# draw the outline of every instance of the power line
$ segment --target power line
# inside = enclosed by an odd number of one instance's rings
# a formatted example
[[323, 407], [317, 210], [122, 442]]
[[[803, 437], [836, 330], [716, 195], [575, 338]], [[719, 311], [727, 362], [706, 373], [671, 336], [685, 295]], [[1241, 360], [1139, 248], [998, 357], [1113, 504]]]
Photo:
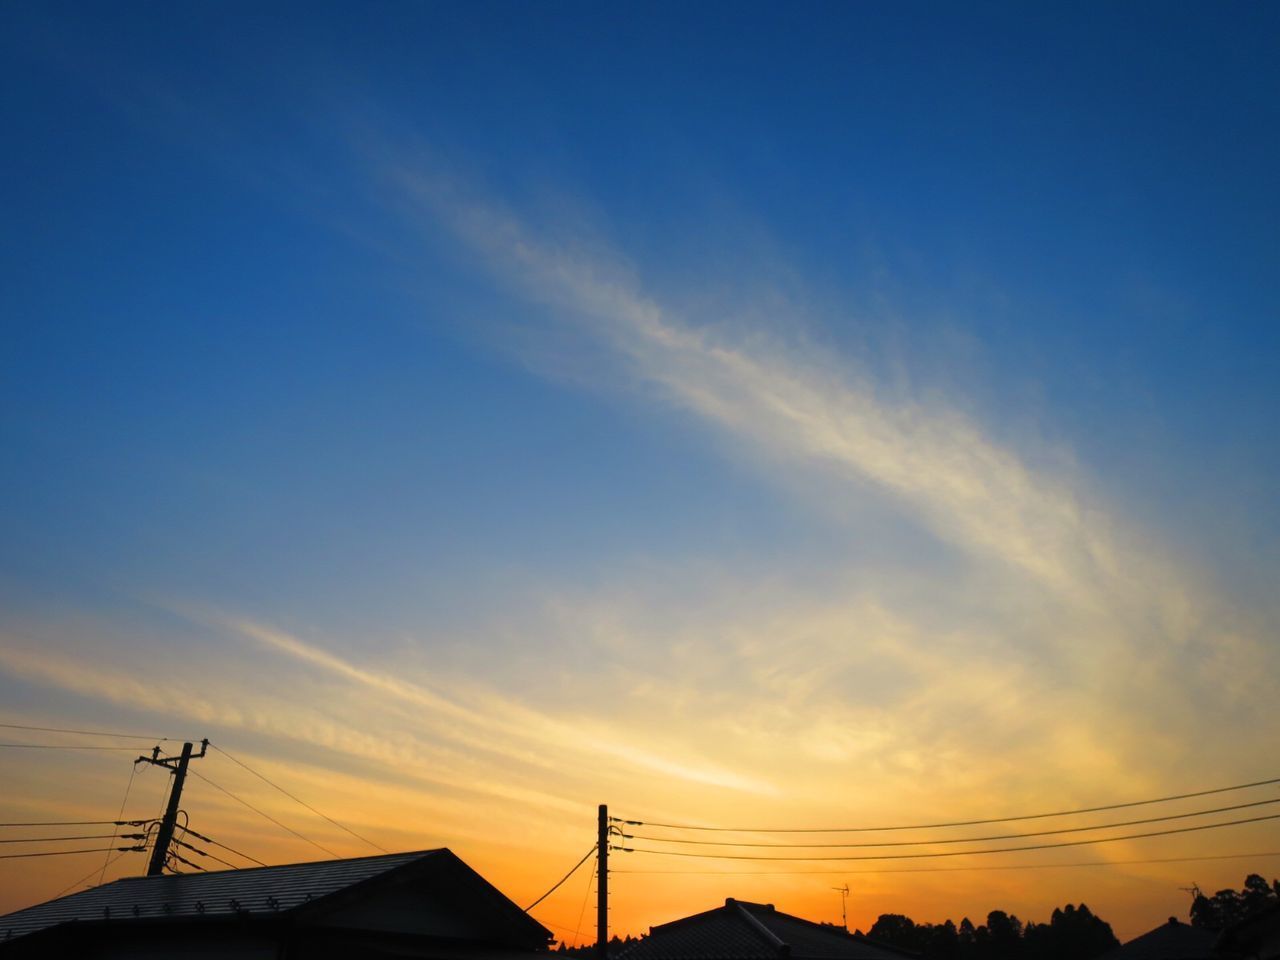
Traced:
[[579, 943], [581, 939], [580, 932], [583, 918], [585, 915], [585, 908], [592, 889], [592, 884], [598, 872], [599, 864], [598, 859], [594, 864], [584, 895], [577, 926], [574, 931], [575, 945]]
[[1060, 811], [974, 820], [890, 826], [819, 828], [786, 828], [732, 827], [666, 823], [612, 818], [616, 822], [634, 826], [646, 826], [688, 830], [751, 833], [845, 833], [932, 829], [1030, 820], [1097, 812], [1156, 804], [1229, 792], [1280, 783], [1280, 777], [1258, 781], [1156, 798]]
[[[117, 816], [122, 818], [128, 799], [138, 768], [137, 761], [130, 765], [130, 773], [120, 808]], [[109, 853], [104, 859], [103, 865], [98, 882], [100, 886], [105, 875], [106, 869], [110, 861]], [[114, 841], [114, 835], [118, 830], [119, 823], [113, 831], [113, 843]], [[145, 833], [142, 839], [146, 839]]]
[[84, 821], [51, 821], [29, 822], [10, 822], [0, 823], [0, 827], [64, 826], [82, 826], [105, 825], [128, 826], [140, 826], [154, 821], [150, 819], [141, 819], [139, 820], [106, 820]]
[[41, 726], [37, 726], [9, 723], [0, 723], [0, 728], [16, 729], [33, 731], [75, 734], [89, 736], [111, 737], [115, 738], [154, 741], [172, 741], [174, 738], [152, 736], [92, 730], [83, 730]]
[[0, 843], [24, 843], [47, 842], [59, 842], [98, 839], [105, 839], [114, 840], [118, 836], [123, 839], [145, 839], [145, 834], [133, 834], [119, 835], [114, 833], [110, 835], [105, 834], [99, 835], [84, 835], [60, 837], [12, 838], [0, 839]]
[[[170, 852], [170, 857], [177, 860], [182, 863], [202, 872], [207, 872], [205, 868], [188, 860], [175, 852]], [[171, 871], [177, 873], [180, 871]]]
[[0, 744], [0, 748], [17, 748], [63, 750], [125, 751], [132, 752], [137, 750], [136, 746], [73, 745], [19, 743], [7, 742]]
[[524, 912], [528, 913], [535, 907], [549, 896], [573, 875], [590, 856], [596, 852], [597, 845], [593, 845], [581, 859], [564, 876], [545, 893], [536, 900], [529, 906], [525, 908]]
[[1128, 860], [1073, 862], [1061, 863], [981, 865], [952, 867], [923, 867], [892, 869], [823, 869], [783, 871], [777, 870], [639, 870], [621, 869], [610, 872], [637, 875], [704, 875], [737, 876], [838, 875], [847, 873], [857, 875], [867, 874], [876, 875], [904, 873], [995, 871], [1008, 871], [1041, 869], [1102, 867], [1211, 861], [1265, 857], [1280, 857], [1280, 850], [1255, 852], [1184, 857], [1132, 859]]
[[75, 854], [98, 853], [109, 851], [115, 849], [124, 852], [141, 851], [146, 848], [142, 846], [133, 846], [131, 847], [82, 849], [78, 850], [50, 851], [32, 853], [10, 854], [0, 854], [0, 859], [33, 858], [37, 857], [71, 855]]
[[[51, 899], [59, 899], [73, 889], [79, 886], [89, 880], [98, 869], [97, 868], [83, 877], [64, 888]], [[135, 848], [125, 848], [112, 857], [109, 858], [106, 865], [108, 867], [124, 856], [126, 852], [130, 852]], [[101, 885], [101, 878], [98, 884]]]
[[348, 827], [325, 814], [272, 781], [264, 775], [233, 756], [215, 744], [210, 743], [212, 747], [232, 761], [288, 797], [335, 826], [341, 829], [362, 842], [384, 853], [390, 853], [390, 851], [373, 841], [357, 833]]
[[576, 934], [577, 932], [565, 925], [544, 919], [539, 919], [537, 922], [563, 931]]
[[316, 847], [335, 859], [340, 859], [338, 854], [287, 826], [276, 819], [193, 769], [190, 773], [205, 782], [272, 822], [294, 836]]
[[162, 781], [162, 788], [160, 800], [159, 813], [153, 821], [157, 824], [163, 821], [167, 804], [167, 798], [170, 791], [173, 771], [166, 768], [167, 773]]
[[621, 834], [624, 838], [692, 845], [747, 848], [794, 848], [817, 849], [907, 847], [982, 842], [1010, 839], [1024, 839], [1042, 836], [1066, 834], [1176, 820], [1280, 803], [1279, 798], [1186, 813], [1034, 832], [958, 838], [858, 843], [771, 843], [729, 842]]
[[1103, 838], [980, 850], [901, 854], [889, 854], [849, 856], [778, 856], [715, 854], [622, 847], [614, 848], [627, 852], [637, 852], [661, 855], [698, 858], [765, 861], [769, 860], [792, 861], [849, 861], [917, 859], [981, 855], [1078, 846], [1187, 833], [1230, 826], [1280, 819], [1280, 814], [1271, 814], [1265, 816], [1158, 831]]
[[234, 865], [216, 856], [198, 848], [181, 840], [175, 839], [173, 843], [188, 849], [201, 856], [209, 858], [231, 869], [239, 869]]
[[260, 866], [268, 866], [267, 864], [251, 856], [245, 854], [225, 844], [199, 833], [193, 829], [187, 828], [187, 833], [207, 843], [211, 843]]

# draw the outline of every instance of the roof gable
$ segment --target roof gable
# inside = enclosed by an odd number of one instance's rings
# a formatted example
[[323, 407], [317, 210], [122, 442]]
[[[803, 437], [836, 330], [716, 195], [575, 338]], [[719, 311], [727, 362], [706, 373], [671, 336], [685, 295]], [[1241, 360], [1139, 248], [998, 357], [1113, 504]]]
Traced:
[[1206, 960], [1212, 956], [1217, 935], [1213, 932], [1181, 922], [1172, 917], [1167, 922], [1131, 940], [1104, 955], [1103, 960]]
[[[170, 876], [127, 878], [0, 917], [0, 943], [70, 923], [105, 923], [150, 921], [197, 922], [231, 918], [258, 920], [285, 916], [294, 924], [356, 926], [362, 912], [367, 917], [378, 917], [370, 929], [387, 929], [399, 915], [403, 932], [417, 935], [494, 942], [536, 949], [545, 946], [552, 935], [447, 849]], [[443, 900], [465, 923], [451, 922], [442, 911], [424, 908]]]
[[649, 935], [626, 950], [619, 960], [785, 960], [789, 958], [813, 958], [817, 960], [897, 960], [905, 954], [839, 928], [813, 922], [778, 911], [771, 905], [730, 899], [721, 907], [652, 928]]

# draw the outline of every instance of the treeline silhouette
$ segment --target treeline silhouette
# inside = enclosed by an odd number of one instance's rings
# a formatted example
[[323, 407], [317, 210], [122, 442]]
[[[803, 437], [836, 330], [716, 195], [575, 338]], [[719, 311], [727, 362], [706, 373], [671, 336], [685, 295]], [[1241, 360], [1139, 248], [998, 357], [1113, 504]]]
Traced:
[[[874, 940], [916, 953], [924, 960], [1091, 960], [1120, 945], [1110, 926], [1083, 903], [1055, 909], [1047, 923], [1023, 922], [1016, 916], [997, 909], [989, 913], [984, 924], [975, 926], [967, 916], [957, 924], [949, 919], [940, 924], [917, 923], [902, 914], [882, 914], [866, 934]], [[1248, 874], [1240, 890], [1224, 889], [1210, 896], [1197, 891], [1190, 910], [1190, 924], [1217, 932], [1259, 911], [1280, 905], [1280, 880], [1267, 881], [1258, 874]], [[556, 953], [567, 958], [590, 960], [595, 957], [595, 944], [567, 947], [562, 941]], [[610, 941], [610, 956], [615, 956], [624, 947], [643, 938], [613, 936]]]
[[[916, 924], [908, 917], [896, 914], [881, 914], [867, 935], [881, 942], [918, 953], [925, 960], [1070, 960], [1090, 960], [1119, 945], [1110, 926], [1083, 904], [1053, 910], [1049, 923], [1021, 923], [1017, 917], [998, 910], [989, 913], [985, 924], [975, 927], [967, 917], [957, 925], [950, 920], [940, 924]], [[1280, 880], [1267, 881], [1259, 874], [1249, 874], [1240, 890], [1224, 889], [1210, 896], [1197, 891], [1190, 910], [1190, 924], [1218, 932], [1260, 911], [1280, 904]]]
[[1229, 889], [1220, 890], [1211, 897], [1205, 895], [1197, 889], [1190, 912], [1190, 921], [1192, 925], [1215, 931], [1219, 931], [1251, 915], [1280, 903], [1280, 880], [1273, 880], [1270, 884], [1259, 874], [1248, 874], [1240, 891]]
[[[594, 943], [575, 946], [568, 946], [561, 940], [558, 949], [554, 952], [567, 958], [584, 958], [584, 960], [590, 960], [596, 956], [596, 947]], [[642, 936], [634, 938], [628, 934], [625, 938], [621, 938], [615, 934], [609, 941], [609, 953], [611, 957], [616, 955], [623, 948], [645, 938]]]
[[[910, 918], [896, 914], [882, 914], [867, 935], [883, 943], [911, 951], [928, 960], [1012, 960], [1019, 958], [1051, 960], [1090, 960], [1119, 944], [1109, 925], [1093, 914], [1085, 904], [1054, 910], [1049, 923], [1023, 925], [1017, 917], [998, 910], [989, 913], [985, 924], [976, 926], [966, 917], [957, 926], [951, 919], [939, 924], [916, 924]], [[562, 942], [555, 952], [563, 957], [590, 960], [595, 957], [595, 944], [568, 947]], [[615, 935], [610, 941], [610, 955], [615, 956], [624, 947], [643, 938], [620, 938]]]
[[985, 924], [975, 926], [967, 916], [958, 925], [949, 919], [939, 924], [917, 924], [908, 917], [897, 914], [882, 914], [868, 932], [868, 936], [883, 943], [915, 952], [927, 960], [1015, 960], [1019, 958], [1051, 960], [1088, 960], [1120, 945], [1110, 926], [1083, 904], [1055, 908], [1048, 923], [1023, 923], [1015, 916], [997, 909], [989, 913]]

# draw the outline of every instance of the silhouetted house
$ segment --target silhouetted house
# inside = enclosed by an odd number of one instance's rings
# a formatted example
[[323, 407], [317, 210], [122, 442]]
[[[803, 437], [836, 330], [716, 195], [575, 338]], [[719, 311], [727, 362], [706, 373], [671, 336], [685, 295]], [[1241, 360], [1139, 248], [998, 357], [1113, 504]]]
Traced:
[[0, 958], [37, 957], [126, 958], [144, 957], [253, 958], [428, 958], [432, 960], [525, 960], [548, 949], [553, 935], [447, 849], [247, 869], [123, 879], [0, 917]]
[[1280, 960], [1280, 904], [1262, 910], [1242, 920], [1223, 931], [1218, 941], [1218, 956], [1232, 960]]
[[1215, 932], [1180, 922], [1171, 916], [1167, 922], [1129, 941], [1102, 956], [1098, 960], [1211, 960], [1215, 957], [1214, 946], [1218, 936]]
[[778, 911], [772, 906], [730, 899], [721, 907], [651, 928], [649, 935], [621, 951], [615, 960], [895, 960], [912, 955], [834, 926], [816, 923]]

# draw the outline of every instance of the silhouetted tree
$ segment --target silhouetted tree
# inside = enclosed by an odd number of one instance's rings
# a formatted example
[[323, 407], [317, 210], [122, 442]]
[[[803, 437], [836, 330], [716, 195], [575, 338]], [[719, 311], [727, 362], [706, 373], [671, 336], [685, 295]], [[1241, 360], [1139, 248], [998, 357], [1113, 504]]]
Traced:
[[921, 951], [925, 957], [935, 960], [959, 960], [960, 950], [958, 933], [954, 923], [949, 919], [943, 923], [928, 927], [926, 935], [921, 938]]
[[1195, 897], [1190, 910], [1191, 925], [1214, 931], [1218, 931], [1280, 901], [1280, 880], [1273, 881], [1270, 885], [1259, 874], [1250, 874], [1245, 879], [1243, 887], [1240, 891], [1229, 889], [1220, 890], [1211, 897], [1199, 894]]
[[914, 922], [908, 917], [898, 914], [881, 914], [868, 932], [868, 936], [885, 944], [909, 950], [918, 950], [920, 946], [917, 928]]
[[1085, 960], [1098, 956], [1120, 945], [1109, 924], [1093, 914], [1083, 902], [1079, 907], [1069, 904], [1062, 908], [1053, 910], [1049, 924], [1027, 924], [1023, 940], [1028, 955], [1047, 960]]
[[[882, 914], [868, 932], [868, 936], [885, 944], [918, 953], [923, 960], [1090, 960], [1120, 945], [1109, 925], [1091, 912], [1085, 904], [1069, 905], [1054, 910], [1048, 923], [1022, 923], [1017, 916], [996, 909], [988, 913], [985, 924], [975, 926], [967, 916], [957, 925], [949, 919], [939, 924], [917, 923], [902, 914]], [[1274, 896], [1275, 892], [1263, 884], [1260, 879], [1248, 887], [1255, 899]]]
[[986, 926], [988, 934], [988, 945], [987, 955], [994, 960], [1014, 960], [1022, 955], [1022, 925], [1016, 916], [1012, 916], [1002, 911], [996, 910], [989, 913]]
[[966, 916], [962, 920], [958, 929], [958, 956], [964, 960], [976, 957], [976, 931], [970, 919]]

